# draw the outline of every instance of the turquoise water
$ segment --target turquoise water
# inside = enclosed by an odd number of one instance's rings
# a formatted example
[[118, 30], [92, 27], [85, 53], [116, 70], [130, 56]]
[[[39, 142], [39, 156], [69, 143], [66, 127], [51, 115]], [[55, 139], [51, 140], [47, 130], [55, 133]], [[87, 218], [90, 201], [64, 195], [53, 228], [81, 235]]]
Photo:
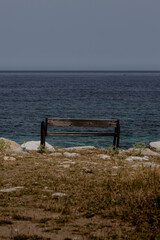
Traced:
[[[29, 140], [40, 140], [40, 124], [45, 117], [94, 118], [119, 119], [121, 127], [120, 147], [124, 148], [131, 147], [134, 142], [144, 142], [147, 144], [151, 141], [156, 141], [160, 140], [160, 73], [156, 72], [103, 72], [99, 73], [93, 72], [88, 73], [68, 72], [64, 73], [60, 72], [52, 73], [54, 72], [0, 72], [0, 117], [1, 123], [0, 132], [0, 136], [22, 143]], [[48, 137], [46, 141], [56, 146], [94, 145], [100, 147], [105, 147], [112, 144], [112, 137]]]

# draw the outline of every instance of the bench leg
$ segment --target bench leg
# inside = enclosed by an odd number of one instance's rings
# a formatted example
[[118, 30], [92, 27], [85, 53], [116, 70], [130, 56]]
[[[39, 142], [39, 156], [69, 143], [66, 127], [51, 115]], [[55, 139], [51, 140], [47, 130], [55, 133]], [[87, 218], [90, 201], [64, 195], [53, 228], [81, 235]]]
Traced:
[[119, 144], [120, 132], [120, 125], [118, 125], [117, 132], [117, 148], [119, 148]]
[[45, 125], [44, 120], [41, 124], [41, 146], [42, 144], [45, 148]]
[[119, 148], [119, 144], [120, 130], [120, 126], [118, 123], [118, 125], [115, 129], [115, 134], [113, 142], [113, 148], [115, 151], [115, 148]]
[[115, 150], [116, 142], [116, 140], [117, 136], [114, 136], [113, 145], [113, 150]]

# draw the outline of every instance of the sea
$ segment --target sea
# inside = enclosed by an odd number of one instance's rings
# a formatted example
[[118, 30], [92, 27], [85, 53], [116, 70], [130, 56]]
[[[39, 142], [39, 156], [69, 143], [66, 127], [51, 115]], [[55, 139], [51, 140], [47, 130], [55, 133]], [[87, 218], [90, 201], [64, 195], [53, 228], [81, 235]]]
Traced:
[[[54, 72], [0, 72], [0, 136], [15, 141], [20, 144], [29, 141], [35, 141], [40, 140], [40, 127], [41, 123], [46, 117], [69, 118], [119, 119], [121, 128], [120, 137], [120, 147], [125, 149], [131, 147], [138, 142], [149, 144], [152, 141], [160, 141], [160, 72], [71, 72], [73, 71], [63, 72], [58, 71]], [[54, 146], [65, 147], [91, 145], [102, 148], [109, 148], [113, 143], [112, 137], [70, 137], [46, 137], [46, 141]], [[77, 131], [76, 129], [66, 128], [65, 131]], [[86, 131], [97, 131], [97, 129], [91, 128]], [[64, 128], [59, 127], [58, 131], [64, 131]], [[101, 131], [106, 131], [107, 129], [102, 128]], [[77, 128], [81, 131], [85, 129]], [[57, 131], [55, 128], [51, 131]]]

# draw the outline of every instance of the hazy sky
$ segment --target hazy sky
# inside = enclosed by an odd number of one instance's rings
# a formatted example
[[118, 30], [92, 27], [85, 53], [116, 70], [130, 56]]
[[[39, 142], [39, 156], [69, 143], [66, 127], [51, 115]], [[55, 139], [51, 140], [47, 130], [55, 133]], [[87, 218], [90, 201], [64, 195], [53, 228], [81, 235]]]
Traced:
[[0, 70], [160, 70], [160, 0], [0, 0]]

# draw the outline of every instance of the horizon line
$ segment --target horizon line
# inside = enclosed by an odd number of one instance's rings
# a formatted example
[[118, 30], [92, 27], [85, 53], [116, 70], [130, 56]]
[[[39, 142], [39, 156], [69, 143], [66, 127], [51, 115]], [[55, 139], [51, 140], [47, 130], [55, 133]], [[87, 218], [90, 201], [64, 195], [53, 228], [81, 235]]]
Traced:
[[110, 72], [160, 72], [160, 70], [0, 70], [0, 74], [2, 72], [100, 72], [98, 73], [103, 72], [107, 72], [105, 73]]

